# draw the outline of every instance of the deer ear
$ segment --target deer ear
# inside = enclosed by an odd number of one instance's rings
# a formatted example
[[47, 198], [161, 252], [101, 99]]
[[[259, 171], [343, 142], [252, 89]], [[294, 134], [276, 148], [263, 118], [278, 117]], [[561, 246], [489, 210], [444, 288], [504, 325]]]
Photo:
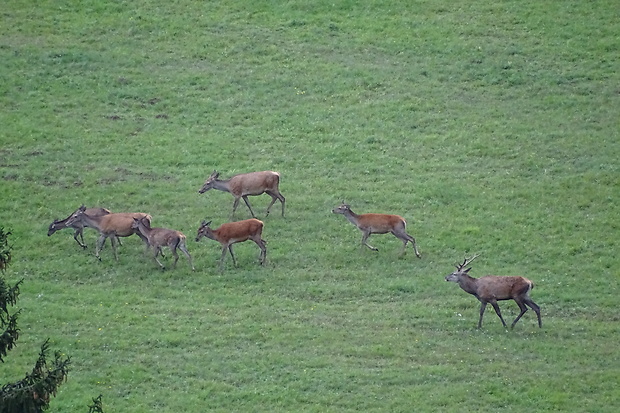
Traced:
[[467, 273], [473, 268], [471, 266], [470, 268], [468, 268], [464, 271], [462, 272]]

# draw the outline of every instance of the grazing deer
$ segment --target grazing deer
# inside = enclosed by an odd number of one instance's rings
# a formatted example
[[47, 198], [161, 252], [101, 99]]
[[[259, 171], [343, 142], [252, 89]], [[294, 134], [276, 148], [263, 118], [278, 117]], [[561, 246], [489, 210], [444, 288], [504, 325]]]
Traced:
[[502, 300], [514, 300], [521, 310], [520, 314], [516, 317], [511, 326], [512, 329], [527, 310], [527, 306], [533, 309], [537, 315], [539, 328], [542, 327], [540, 307], [532, 301], [529, 295], [534, 286], [533, 282], [526, 278], [519, 276], [497, 276], [489, 275], [481, 277], [477, 279], [467, 275], [471, 268], [463, 269], [480, 255], [476, 255], [470, 259], [466, 258], [462, 264], [456, 264], [457, 271], [446, 276], [444, 280], [458, 283], [463, 290], [475, 296], [481, 303], [480, 314], [478, 328], [481, 328], [483, 316], [487, 304], [490, 302], [505, 328], [508, 328], [501, 314], [497, 301]]
[[161, 248], [163, 246], [168, 246], [170, 249], [174, 258], [173, 269], [176, 265], [179, 257], [176, 251], [177, 248], [183, 252], [187, 257], [191, 268], [195, 271], [191, 256], [188, 251], [186, 245], [186, 237], [182, 232], [174, 230], [162, 228], [150, 228], [150, 219], [144, 217], [142, 218], [133, 218], [132, 228], [137, 230], [148, 240], [148, 244], [153, 248], [155, 261], [159, 264], [162, 269], [165, 269], [164, 265], [159, 261], [157, 257], [159, 254], [163, 254]]
[[[75, 222], [71, 225], [67, 225], [67, 221], [70, 219], [73, 214], [70, 215], [70, 216], [62, 220], [56, 219], [50, 224], [47, 235], [49, 236], [53, 235], [56, 231], [67, 228], [74, 228], [74, 235], [73, 237], [78, 244], [85, 250], [88, 246], [84, 243], [83, 234], [83, 230], [85, 226], [80, 222]], [[84, 211], [89, 215], [94, 216], [101, 216], [106, 215], [112, 213], [108, 209], [102, 208], [89, 208]], [[78, 235], [81, 240], [78, 239]]]
[[403, 248], [402, 253], [405, 254], [407, 243], [411, 242], [417, 257], [421, 258], [417, 248], [415, 238], [406, 233], [406, 223], [405, 219], [397, 215], [370, 213], [358, 215], [351, 210], [349, 205], [344, 203], [338, 207], [333, 209], [331, 213], [338, 214], [342, 214], [363, 233], [361, 243], [374, 251], [379, 250], [366, 242], [371, 234], [380, 234], [391, 233], [395, 236], [403, 241]]
[[255, 218], [251, 219], [227, 223], [223, 224], [218, 228], [214, 230], [209, 227], [211, 221], [207, 222], [203, 221], [197, 233], [196, 239], [197, 243], [203, 236], [219, 242], [222, 247], [222, 253], [220, 261], [220, 269], [223, 270], [223, 265], [227, 250], [230, 251], [234, 265], [237, 266], [232, 247], [233, 244], [246, 241], [251, 240], [257, 244], [261, 251], [259, 258], [262, 266], [265, 262], [266, 254], [266, 241], [261, 238], [263, 227], [263, 222]]
[[147, 218], [150, 222], [151, 216], [144, 213], [112, 213], [101, 216], [91, 216], [86, 213], [86, 209], [83, 205], [75, 212], [70, 216], [65, 225], [72, 225], [77, 222], [89, 227], [96, 229], [100, 234], [98, 241], [95, 255], [100, 260], [100, 252], [104, 245], [107, 238], [111, 238], [111, 243], [115, 258], [118, 262], [118, 257], [116, 249], [116, 243], [117, 237], [127, 237], [135, 233], [145, 242], [148, 248], [148, 239], [141, 234], [137, 229], [132, 228], [133, 218]]
[[284, 216], [285, 204], [285, 199], [279, 190], [279, 182], [280, 176], [278, 172], [268, 171], [246, 173], [237, 175], [227, 180], [218, 180], [219, 173], [214, 171], [205, 182], [198, 192], [201, 194], [211, 189], [215, 189], [231, 193], [235, 199], [233, 205], [232, 216], [233, 218], [241, 197], [251, 212], [252, 217], [256, 218], [248, 200], [247, 196], [257, 196], [265, 193], [271, 196], [272, 200], [267, 209], [266, 215], [268, 215], [273, 204], [278, 200], [282, 203], [282, 216]]

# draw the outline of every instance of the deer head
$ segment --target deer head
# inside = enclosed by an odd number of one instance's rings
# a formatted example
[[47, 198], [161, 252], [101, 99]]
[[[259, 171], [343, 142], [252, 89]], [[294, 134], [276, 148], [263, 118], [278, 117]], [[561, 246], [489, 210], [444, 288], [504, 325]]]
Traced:
[[85, 205], [82, 205], [67, 219], [66, 224], [68, 226], [73, 225], [81, 215], [83, 215], [86, 210], [86, 209]]
[[212, 221], [209, 221], [203, 220], [197, 232], [196, 241], [197, 243], [202, 237], [207, 236], [207, 235], [211, 229], [210, 229], [209, 225], [210, 225]]
[[213, 172], [207, 179], [200, 190], [198, 192], [202, 194], [208, 190], [213, 188], [213, 184], [218, 178], [220, 174], [218, 172], [214, 170]]
[[350, 206], [343, 201], [342, 204], [332, 210], [332, 213], [339, 214], [343, 214], [347, 212], [351, 212]]
[[457, 282], [459, 277], [467, 274], [471, 269], [471, 267], [465, 269], [471, 262], [477, 258], [481, 254], [477, 254], [470, 258], [465, 258], [462, 264], [454, 264], [457, 270], [446, 276], [446, 281], [450, 281]]

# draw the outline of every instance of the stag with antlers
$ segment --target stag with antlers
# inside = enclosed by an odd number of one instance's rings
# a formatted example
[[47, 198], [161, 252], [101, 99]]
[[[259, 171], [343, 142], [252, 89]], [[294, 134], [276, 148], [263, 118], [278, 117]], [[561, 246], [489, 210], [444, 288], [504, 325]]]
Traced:
[[479, 255], [475, 255], [469, 259], [465, 258], [462, 264], [456, 264], [457, 271], [446, 276], [444, 280], [458, 283], [461, 288], [468, 293], [474, 295], [481, 303], [480, 314], [478, 328], [481, 328], [483, 316], [487, 304], [490, 303], [506, 329], [507, 326], [501, 314], [497, 301], [504, 300], [515, 300], [521, 311], [511, 325], [511, 329], [526, 312], [529, 306], [537, 315], [539, 327], [542, 327], [540, 308], [529, 296], [530, 291], [534, 288], [534, 283], [528, 279], [520, 276], [500, 276], [488, 275], [476, 279], [468, 275], [472, 267], [466, 268]]

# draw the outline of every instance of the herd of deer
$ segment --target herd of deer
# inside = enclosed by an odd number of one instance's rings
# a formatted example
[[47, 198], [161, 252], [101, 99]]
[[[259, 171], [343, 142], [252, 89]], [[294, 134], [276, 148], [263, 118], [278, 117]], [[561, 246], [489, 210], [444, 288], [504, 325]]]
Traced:
[[[118, 261], [116, 245], [121, 243], [119, 237], [126, 237], [135, 234], [143, 240], [147, 249], [152, 248], [154, 261], [164, 270], [164, 266], [157, 257], [163, 255], [162, 248], [167, 246], [172, 252], [175, 267], [179, 257], [177, 248], [186, 256], [192, 269], [196, 270], [186, 246], [186, 237], [182, 232], [170, 229], [151, 227], [152, 216], [145, 213], [114, 213], [104, 208], [88, 208], [82, 206], [64, 220], [54, 220], [49, 226], [48, 237], [60, 229], [69, 228], [74, 229], [74, 239], [83, 248], [87, 248], [83, 238], [83, 227], [93, 228], [99, 232], [95, 255], [100, 260], [100, 253], [108, 237], [115, 257]], [[233, 244], [250, 240], [256, 243], [260, 249], [260, 264], [264, 265], [266, 257], [266, 241], [262, 239], [263, 222], [256, 218], [247, 197], [267, 194], [273, 198], [266, 211], [267, 216], [275, 202], [279, 200], [282, 206], [282, 217], [285, 212], [285, 199], [279, 190], [279, 173], [271, 171], [265, 171], [240, 174], [225, 180], [219, 180], [219, 172], [213, 171], [199, 191], [200, 194], [212, 189], [228, 192], [234, 197], [232, 212], [232, 219], [242, 198], [254, 218], [240, 221], [225, 223], [215, 230], [210, 227], [211, 222], [202, 221], [197, 233], [196, 242], [205, 237], [219, 242], [222, 248], [220, 266], [221, 270], [228, 250], [236, 267], [236, 261], [232, 248]], [[528, 296], [534, 286], [533, 282], [521, 276], [496, 276], [490, 275], [478, 278], [467, 275], [471, 268], [465, 268], [479, 255], [476, 255], [455, 266], [458, 270], [446, 276], [444, 280], [458, 283], [463, 290], [475, 296], [481, 303], [478, 329], [482, 326], [483, 315], [488, 303], [492, 305], [503, 325], [507, 327], [497, 302], [501, 300], [515, 300], [521, 311], [510, 326], [513, 328], [529, 307], [537, 314], [539, 328], [542, 327], [540, 308]], [[369, 213], [356, 215], [346, 203], [331, 210], [335, 214], [341, 214], [362, 232], [361, 244], [372, 250], [378, 250], [367, 242], [369, 235], [391, 233], [403, 242], [402, 254], [406, 251], [407, 244], [411, 243], [417, 257], [421, 258], [414, 238], [406, 232], [406, 220], [397, 215]]]

